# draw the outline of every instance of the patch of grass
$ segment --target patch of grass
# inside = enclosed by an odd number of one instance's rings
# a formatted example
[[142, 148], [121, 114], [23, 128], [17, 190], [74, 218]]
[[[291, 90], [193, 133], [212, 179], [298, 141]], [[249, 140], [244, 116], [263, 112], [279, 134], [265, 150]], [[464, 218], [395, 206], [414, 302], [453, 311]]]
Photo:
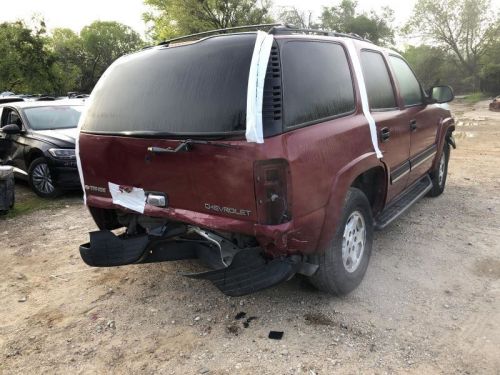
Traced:
[[463, 100], [469, 104], [474, 104], [482, 100], [488, 99], [488, 98], [484, 93], [480, 92], [477, 92], [466, 95]]
[[22, 215], [27, 214], [34, 211], [39, 210], [54, 208], [60, 208], [64, 207], [64, 202], [56, 200], [43, 199], [36, 196], [31, 197], [27, 197], [20, 201], [16, 201], [13, 208], [5, 215], [1, 216], [3, 218], [13, 218]]

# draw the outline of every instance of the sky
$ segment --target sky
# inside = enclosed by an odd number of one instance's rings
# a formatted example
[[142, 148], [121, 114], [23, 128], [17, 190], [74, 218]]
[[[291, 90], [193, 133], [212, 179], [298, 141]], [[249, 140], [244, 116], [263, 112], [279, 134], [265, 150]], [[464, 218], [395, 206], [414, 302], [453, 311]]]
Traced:
[[[45, 20], [49, 30], [58, 27], [66, 27], [78, 31], [84, 26], [95, 20], [114, 20], [128, 25], [144, 36], [147, 28], [142, 19], [142, 15], [147, 9], [143, 4], [143, 0], [83, 0], [79, 1], [67, 0], [0, 0], [0, 22], [9, 21], [20, 19], [29, 20], [33, 14], [41, 15]], [[368, 11], [379, 8], [385, 5], [391, 6], [396, 11], [396, 19], [404, 23], [411, 13], [415, 0], [395, 1], [381, 0], [374, 5], [373, 0], [358, 0], [360, 10]], [[312, 10], [315, 17], [320, 14], [322, 6], [330, 6], [338, 4], [340, 0], [335, 1], [313, 0], [274, 0], [275, 6], [294, 6], [303, 10]]]
[[[45, 19], [48, 30], [59, 27], [66, 27], [78, 31], [84, 26], [95, 20], [101, 20], [105, 21], [112, 20], [120, 22], [129, 26], [144, 36], [147, 28], [142, 19], [142, 15], [147, 9], [143, 4], [143, 0], [23, 0], [0, 0], [0, 22], [9, 21], [20, 19], [29, 20], [35, 14], [41, 15]], [[396, 26], [404, 24], [410, 16], [416, 0], [391, 1], [387, 0], [358, 0], [358, 10], [363, 11], [377, 10], [384, 6], [390, 6], [395, 12]], [[274, 0], [275, 6], [294, 6], [300, 9], [313, 11], [313, 16], [320, 16], [322, 6], [330, 6], [339, 4], [341, 0], [332, 0], [328, 1], [322, 0]], [[493, 9], [500, 9], [500, 0], [493, 0]]]

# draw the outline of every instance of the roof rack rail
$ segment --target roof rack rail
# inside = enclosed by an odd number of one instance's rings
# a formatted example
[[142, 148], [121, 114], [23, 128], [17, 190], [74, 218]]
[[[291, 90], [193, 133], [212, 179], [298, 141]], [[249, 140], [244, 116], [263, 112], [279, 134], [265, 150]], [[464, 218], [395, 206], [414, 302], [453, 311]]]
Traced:
[[278, 35], [298, 33], [307, 34], [315, 34], [325, 36], [342, 37], [346, 37], [359, 40], [365, 41], [371, 43], [371, 41], [358, 35], [354, 33], [344, 33], [333, 31], [314, 29], [299, 28], [292, 25], [286, 24], [283, 24], [276, 26], [271, 29], [270, 33], [274, 35]]
[[[267, 28], [269, 29], [268, 33], [275, 35], [298, 34], [315, 34], [324, 36], [345, 37], [364, 41], [372, 43], [371, 41], [353, 33], [342, 33], [334, 31], [330, 31], [317, 29], [311, 29], [299, 28], [292, 25], [279, 23], [272, 23], [268, 24], [260, 24], [218, 29], [192, 34], [175, 38], [161, 42], [157, 45], [162, 46], [168, 46], [172, 43], [194, 39], [199, 39], [199, 38], [215, 34], [223, 34], [237, 31]], [[142, 49], [147, 49], [152, 47], [148, 46]]]
[[178, 42], [184, 40], [196, 39], [201, 37], [208, 36], [214, 34], [224, 34], [230, 32], [255, 29], [257, 30], [261, 28], [267, 28], [271, 29], [271, 30], [277, 26], [283, 25], [279, 23], [271, 23], [269, 24], [260, 24], [234, 27], [218, 29], [197, 33], [184, 36], [178, 37], [168, 40], [161, 42], [157, 45], [165, 46], [169, 46], [172, 42]]

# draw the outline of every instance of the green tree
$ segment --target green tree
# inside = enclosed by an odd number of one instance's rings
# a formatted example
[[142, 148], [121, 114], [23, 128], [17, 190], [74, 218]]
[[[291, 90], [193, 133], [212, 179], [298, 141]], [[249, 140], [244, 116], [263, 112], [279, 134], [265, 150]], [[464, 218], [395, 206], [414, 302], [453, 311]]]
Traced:
[[440, 1], [430, 0], [418, 0], [413, 11], [413, 15], [404, 30], [407, 34], [412, 33], [428, 41], [453, 52], [455, 59], [451, 59], [471, 78], [471, 90], [479, 89], [480, 63], [481, 59], [493, 42], [499, 38], [500, 24], [498, 17], [493, 10], [489, 0], [444, 0]]
[[[117, 22], [96, 21], [81, 30], [80, 35], [81, 42], [73, 44], [77, 46], [81, 43], [82, 53], [82, 60], [80, 63], [82, 73], [81, 84], [81, 91], [90, 92], [100, 77], [112, 62], [122, 55], [139, 50], [145, 45], [139, 34], [127, 26]], [[79, 55], [72, 52], [72, 56], [79, 56]]]
[[481, 90], [496, 96], [500, 94], [500, 39], [498, 39], [492, 43], [491, 42], [481, 60], [481, 65], [480, 82]]
[[81, 91], [83, 85], [82, 64], [85, 60], [86, 55], [84, 50], [82, 41], [78, 34], [69, 29], [65, 29], [59, 28], [52, 31], [52, 36], [49, 40], [49, 45], [54, 54], [56, 60], [53, 69], [54, 76], [57, 77], [57, 92], [63, 94], [72, 91]]
[[424, 87], [428, 87], [442, 83], [442, 71], [447, 59], [446, 52], [440, 48], [426, 45], [422, 45], [418, 46], [411, 46], [407, 47], [403, 54], [406, 60], [409, 62], [416, 74], [424, 85]]
[[289, 25], [305, 29], [311, 29], [318, 28], [318, 26], [313, 20], [312, 15], [312, 11], [302, 11], [294, 7], [282, 7], [279, 11], [278, 16], [278, 20], [283, 23]]
[[31, 29], [22, 21], [0, 24], [0, 91], [7, 90], [21, 93], [22, 92], [51, 93], [55, 90], [53, 73], [52, 69], [55, 61], [54, 56], [45, 49], [46, 36], [45, 31], [45, 24], [41, 20], [37, 29]]
[[150, 7], [150, 11], [143, 15], [145, 21], [152, 23], [150, 34], [155, 41], [160, 41], [177, 36], [217, 29], [256, 24], [268, 23], [272, 22], [272, 18], [269, 14], [271, 5], [270, 1], [266, 0], [259, 1], [255, 0], [145, 0], [145, 4]]
[[457, 94], [468, 91], [468, 81], [464, 80], [459, 68], [454, 64], [448, 62], [454, 58], [450, 52], [440, 47], [424, 45], [418, 46], [410, 46], [402, 53], [405, 58], [410, 64], [418, 77], [423, 84], [425, 88], [429, 88], [434, 85], [444, 84], [452, 86]]
[[338, 6], [324, 7], [320, 19], [322, 28], [344, 33], [353, 33], [370, 40], [376, 44], [383, 45], [390, 45], [394, 43], [394, 30], [391, 24], [394, 20], [394, 13], [392, 9], [388, 7], [382, 7], [380, 13], [373, 11], [366, 13], [356, 13], [357, 2], [353, 0], [343, 0]]

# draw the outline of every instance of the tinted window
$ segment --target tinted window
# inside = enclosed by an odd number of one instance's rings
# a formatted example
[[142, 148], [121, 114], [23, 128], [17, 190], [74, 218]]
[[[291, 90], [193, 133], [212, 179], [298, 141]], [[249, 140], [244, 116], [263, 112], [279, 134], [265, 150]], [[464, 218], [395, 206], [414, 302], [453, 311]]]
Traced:
[[376, 52], [366, 51], [361, 51], [361, 61], [370, 107], [372, 109], [385, 109], [397, 107], [393, 89], [387, 67], [381, 54]]
[[44, 107], [38, 107], [26, 108], [24, 111], [29, 123], [29, 127], [35, 130], [43, 130], [69, 128], [76, 128], [83, 108], [83, 106], [48, 106]]
[[293, 126], [353, 111], [355, 107], [353, 86], [349, 67], [344, 50], [340, 45], [321, 42], [293, 42], [285, 43], [282, 53], [284, 116], [285, 126]]
[[182, 134], [198, 134], [245, 131], [248, 77], [256, 36], [249, 34], [210, 38], [196, 43], [166, 48], [154, 48], [122, 58], [107, 71], [94, 90], [83, 129], [88, 131], [111, 132], [156, 132]]
[[419, 82], [410, 68], [406, 62], [400, 58], [394, 56], [390, 56], [390, 61], [396, 77], [398, 81], [400, 90], [405, 106], [420, 104], [422, 103], [422, 94]]

